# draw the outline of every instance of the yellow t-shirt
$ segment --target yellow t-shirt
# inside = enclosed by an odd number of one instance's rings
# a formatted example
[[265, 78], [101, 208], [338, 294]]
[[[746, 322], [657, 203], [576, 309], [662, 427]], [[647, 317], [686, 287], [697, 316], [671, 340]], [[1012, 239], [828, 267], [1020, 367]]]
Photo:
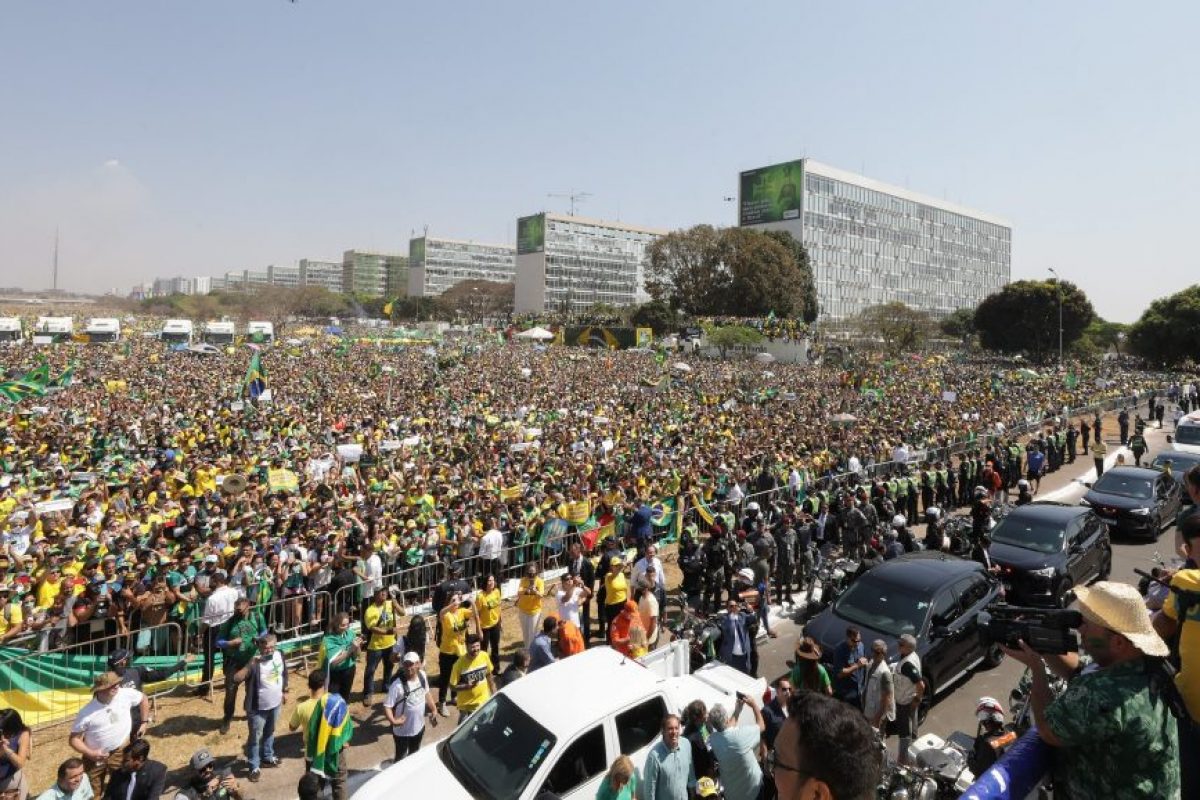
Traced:
[[298, 728], [301, 732], [302, 736], [302, 742], [307, 746], [308, 722], [319, 700], [311, 697], [297, 704], [289, 720], [289, 728], [294, 730]]
[[0, 608], [0, 636], [6, 634], [9, 630], [22, 624], [23, 620], [22, 608], [20, 603], [9, 603]]
[[457, 660], [451, 672], [450, 680], [451, 686], [457, 686], [461, 681], [472, 685], [468, 688], [459, 690], [456, 697], [456, 706], [461, 713], [471, 712], [477, 709], [490, 698], [492, 692], [486, 678], [494, 669], [487, 653], [482, 650], [473, 657], [465, 654]]
[[479, 614], [481, 628], [486, 629], [492, 628], [499, 623], [501, 614], [501, 593], [498, 587], [490, 592], [481, 591], [477, 594], [476, 603]]
[[624, 573], [620, 572], [614, 573], [610, 572], [605, 575], [605, 605], [614, 605], [623, 603], [628, 600], [628, 582]]
[[[1190, 716], [1194, 720], [1200, 720], [1200, 604], [1189, 607], [1187, 620], [1179, 621], [1175, 593], [1170, 592], [1163, 604], [1162, 611], [1167, 617], [1180, 623], [1179, 644], [1181, 668], [1176, 677], [1177, 688], [1183, 697]], [[1187, 591], [1200, 591], [1200, 569], [1191, 569], [1178, 571], [1171, 581], [1171, 586]]]
[[[532, 584], [529, 578], [522, 578], [519, 586], [517, 607], [522, 612], [529, 615], [535, 615], [540, 613], [542, 608], [542, 598], [545, 593], [544, 581], [540, 578], [534, 578]], [[536, 595], [526, 593], [531, 588], [535, 591]]]
[[391, 633], [383, 635], [372, 632], [368, 642], [367, 649], [371, 651], [389, 649], [395, 645], [396, 639], [394, 632], [396, 617], [390, 601], [386, 601], [381, 607], [373, 602], [368, 605], [364, 613], [364, 627], [368, 629], [378, 627], [388, 629]]
[[442, 627], [439, 652], [449, 655], [464, 655], [466, 651], [466, 645], [465, 641], [468, 624], [472, 616], [470, 610], [461, 608], [455, 611], [451, 611], [442, 616], [440, 622]]
[[47, 609], [51, 608], [55, 600], [61, 592], [63, 583], [61, 577], [58, 581], [52, 582], [48, 580], [43, 580], [38, 586], [36, 590], [36, 607], [40, 609]]

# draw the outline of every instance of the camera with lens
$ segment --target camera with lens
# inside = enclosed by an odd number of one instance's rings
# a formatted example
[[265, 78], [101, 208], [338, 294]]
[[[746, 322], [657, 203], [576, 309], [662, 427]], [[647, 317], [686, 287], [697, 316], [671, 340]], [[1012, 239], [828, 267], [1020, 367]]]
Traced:
[[981, 639], [985, 646], [998, 643], [1010, 648], [1019, 648], [1018, 642], [1023, 640], [1036, 652], [1043, 654], [1061, 654], [1079, 651], [1080, 637], [1077, 629], [1083, 622], [1081, 614], [1074, 610], [1045, 609], [993, 604], [980, 614], [978, 628]]

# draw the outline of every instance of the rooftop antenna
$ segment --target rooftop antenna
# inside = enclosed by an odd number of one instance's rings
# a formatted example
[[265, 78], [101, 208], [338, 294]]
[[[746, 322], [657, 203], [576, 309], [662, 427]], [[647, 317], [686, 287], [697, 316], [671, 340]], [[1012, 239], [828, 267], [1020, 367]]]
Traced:
[[58, 286], [59, 249], [59, 229], [56, 225], [55, 241], [54, 246], [52, 268], [52, 291], [57, 292]]
[[577, 192], [573, 189], [567, 193], [548, 193], [546, 197], [559, 198], [564, 198], [569, 200], [570, 215], [575, 217], [576, 205], [583, 202], [593, 195], [589, 192]]

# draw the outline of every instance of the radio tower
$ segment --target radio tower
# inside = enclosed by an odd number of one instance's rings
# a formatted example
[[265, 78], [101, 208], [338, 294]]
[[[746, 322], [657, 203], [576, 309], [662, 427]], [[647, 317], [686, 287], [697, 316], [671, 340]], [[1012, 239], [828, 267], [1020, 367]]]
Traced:
[[59, 248], [59, 230], [56, 226], [56, 230], [52, 268], [52, 291], [57, 292]]

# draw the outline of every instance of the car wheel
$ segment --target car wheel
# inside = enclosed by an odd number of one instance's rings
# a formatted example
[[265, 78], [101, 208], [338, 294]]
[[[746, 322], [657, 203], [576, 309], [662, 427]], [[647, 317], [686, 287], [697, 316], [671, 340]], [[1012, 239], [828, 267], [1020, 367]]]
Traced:
[[1057, 602], [1059, 608], [1067, 608], [1074, 601], [1075, 597], [1073, 590], [1073, 582], [1070, 578], [1066, 578], [1060, 583]]
[[1096, 580], [1107, 580], [1111, 573], [1112, 567], [1113, 557], [1111, 548], [1107, 548], [1103, 556], [1100, 569], [1097, 574]]
[[993, 643], [987, 646], [982, 664], [985, 669], [994, 669], [1002, 663], [1005, 657], [1005, 653], [999, 643]]

